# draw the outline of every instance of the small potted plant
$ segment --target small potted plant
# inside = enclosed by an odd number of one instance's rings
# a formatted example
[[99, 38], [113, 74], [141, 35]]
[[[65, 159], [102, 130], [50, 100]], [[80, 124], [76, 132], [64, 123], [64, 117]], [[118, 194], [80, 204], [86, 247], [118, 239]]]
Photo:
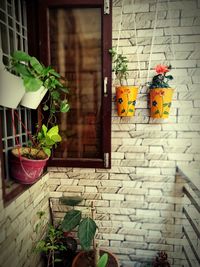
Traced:
[[127, 85], [128, 69], [128, 64], [127, 66], [128, 61], [127, 57], [123, 56], [122, 54], [118, 54], [114, 48], [113, 48], [108, 51], [111, 53], [113, 61], [113, 70], [114, 72], [118, 83], [116, 87], [116, 99], [118, 115], [122, 117], [123, 116], [132, 116], [135, 114], [135, 110], [136, 100], [138, 92], [138, 87], [136, 86], [131, 86]]
[[23, 147], [16, 147], [12, 149], [10, 163], [11, 161], [11, 176], [19, 182], [23, 184], [31, 184], [35, 183], [42, 173], [44, 169], [51, 154], [51, 149], [59, 143], [62, 139], [59, 134], [59, 130], [57, 124], [49, 129], [43, 124], [40, 131], [37, 132], [36, 135], [31, 138], [32, 142], [31, 146]]
[[50, 66], [46, 67], [42, 64], [35, 58], [22, 51], [16, 51], [12, 54], [11, 61], [11, 70], [14, 70], [16, 74], [19, 74], [23, 81], [26, 92], [21, 101], [20, 104], [24, 106], [29, 108], [36, 109], [40, 103], [47, 91], [49, 91], [49, 96], [48, 101], [45, 101], [44, 110], [49, 110], [51, 114], [51, 112], [57, 110], [61, 112], [68, 112], [69, 108], [68, 102], [66, 98], [62, 99], [62, 94], [68, 93], [68, 89], [60, 82], [61, 78], [60, 74], [59, 74]]
[[156, 257], [153, 263], [153, 267], [170, 267], [170, 264], [168, 260], [168, 256], [166, 252], [162, 251], [161, 251], [159, 252], [158, 252]]
[[151, 108], [150, 116], [153, 118], [161, 118], [163, 119], [168, 118], [170, 110], [174, 89], [170, 88], [168, 82], [173, 79], [173, 75], [166, 75], [166, 73], [170, 71], [172, 67], [171, 66], [171, 65], [168, 66], [159, 64], [155, 68], [156, 73], [158, 74], [153, 77], [152, 81], [149, 86], [150, 90], [150, 110]]
[[0, 50], [0, 105], [5, 107], [14, 109], [17, 108], [17, 107], [25, 93], [25, 89], [23, 85], [23, 82], [21, 78], [13, 74], [7, 70], [3, 63], [3, 53], [1, 49]]
[[[94, 211], [95, 209], [92, 201], [91, 206], [91, 211], [87, 212], [87, 214], [83, 214], [80, 210], [75, 210], [74, 208], [68, 211], [67, 212], [61, 224], [62, 229], [67, 232], [72, 231], [76, 226], [78, 229], [78, 238], [82, 251], [80, 251], [74, 259], [71, 267], [89, 267], [87, 266], [96, 267], [119, 267], [118, 261], [114, 254], [109, 251], [98, 248], [97, 243], [95, 239], [96, 229], [97, 231], [97, 226], [94, 220]], [[78, 198], [77, 202], [75, 197], [73, 202], [73, 197], [67, 198], [61, 198], [61, 203], [73, 206], [82, 201], [82, 198]], [[94, 248], [91, 250], [92, 243]]]
[[44, 260], [45, 264], [46, 267], [63, 267], [63, 266], [67, 267], [71, 266], [70, 262], [71, 262], [75, 255], [77, 248], [77, 243], [75, 239], [73, 237], [65, 236], [65, 234], [62, 230], [59, 223], [58, 223], [57, 227], [52, 224], [48, 223], [47, 227], [46, 226], [46, 222], [44, 225], [44, 218], [45, 212], [38, 212], [37, 215], [38, 215], [40, 220], [38, 224], [36, 225], [35, 230], [35, 231], [37, 235], [39, 231], [43, 232], [42, 226], [43, 227], [47, 228], [46, 232], [45, 236], [40, 238], [36, 243], [35, 245], [34, 252], [38, 253], [42, 253], [41, 254]]

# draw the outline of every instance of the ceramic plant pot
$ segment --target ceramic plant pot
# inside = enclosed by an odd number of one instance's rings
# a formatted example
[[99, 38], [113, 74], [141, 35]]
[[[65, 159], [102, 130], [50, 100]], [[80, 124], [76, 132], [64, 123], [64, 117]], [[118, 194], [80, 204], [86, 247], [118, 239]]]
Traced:
[[2, 51], [0, 48], [0, 105], [5, 107], [14, 109], [17, 108], [17, 107], [20, 102], [22, 98], [25, 93], [25, 88], [23, 84], [23, 80], [19, 77], [15, 75], [12, 74], [6, 70], [2, 60], [3, 53], [2, 55]]
[[116, 100], [118, 116], [134, 116], [135, 112], [135, 108], [136, 100], [138, 92], [138, 87], [134, 86], [119, 86], [117, 87], [116, 88]]
[[[20, 183], [25, 184], [32, 184], [36, 182], [43, 172], [44, 168], [46, 165], [49, 158], [48, 157], [42, 150], [40, 150], [32, 148], [13, 148], [11, 152], [11, 176], [15, 179]], [[30, 159], [24, 156], [30, 155]], [[36, 159], [33, 158], [38, 158]]]
[[40, 103], [47, 92], [48, 91], [43, 85], [40, 89], [34, 92], [26, 92], [21, 101], [20, 104], [21, 105], [25, 107], [33, 109], [37, 109]]
[[[72, 267], [87, 267], [89, 266], [94, 267], [94, 251], [82, 251], [78, 253], [74, 259], [72, 265]], [[118, 267], [120, 266], [118, 260], [115, 255], [110, 252], [106, 250], [100, 250], [100, 256], [104, 254], [104, 253], [108, 253], [108, 261], [106, 267]]]
[[150, 116], [153, 118], [159, 118], [164, 119], [169, 117], [170, 110], [174, 89], [170, 88], [156, 88], [150, 90]]

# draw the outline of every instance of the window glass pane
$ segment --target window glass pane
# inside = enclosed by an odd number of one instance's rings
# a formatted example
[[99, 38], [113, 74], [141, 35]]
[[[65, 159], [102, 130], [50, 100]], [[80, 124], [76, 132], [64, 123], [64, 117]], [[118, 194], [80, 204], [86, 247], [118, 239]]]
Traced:
[[65, 114], [61, 113], [58, 117], [59, 126], [63, 140], [54, 153], [54, 158], [97, 158], [101, 157], [101, 144], [100, 140], [101, 132], [101, 102], [102, 92], [101, 88], [102, 78], [101, 73], [102, 69], [101, 54], [101, 8], [54, 8], [49, 10], [50, 51], [51, 57], [51, 63], [63, 77], [66, 77], [69, 82], [70, 92], [70, 100], [71, 108], [69, 113]]

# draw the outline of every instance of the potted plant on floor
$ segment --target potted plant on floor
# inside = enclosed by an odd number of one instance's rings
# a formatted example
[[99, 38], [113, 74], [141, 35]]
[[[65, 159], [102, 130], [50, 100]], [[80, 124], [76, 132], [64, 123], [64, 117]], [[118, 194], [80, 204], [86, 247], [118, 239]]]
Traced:
[[121, 116], [132, 116], [135, 114], [135, 110], [136, 100], [138, 92], [138, 87], [136, 86], [132, 86], [124, 85], [125, 81], [127, 85], [128, 69], [128, 64], [127, 66], [128, 61], [127, 57], [123, 56], [122, 54], [118, 54], [115, 49], [114, 50], [113, 48], [108, 51], [111, 53], [113, 61], [113, 70], [115, 74], [118, 83], [119, 83], [116, 87], [116, 99], [118, 115]]
[[46, 67], [42, 64], [35, 58], [22, 51], [16, 51], [12, 54], [11, 61], [11, 70], [14, 70], [16, 74], [20, 75], [23, 81], [26, 92], [22, 99], [20, 103], [22, 105], [29, 108], [36, 109], [40, 103], [47, 91], [49, 91], [49, 101], [45, 101], [44, 110], [49, 110], [51, 114], [51, 112], [57, 110], [61, 112], [68, 112], [69, 108], [68, 102], [66, 98], [62, 99], [62, 94], [68, 93], [68, 89], [60, 82], [61, 78], [60, 74], [59, 74], [50, 66]]
[[173, 75], [166, 75], [166, 73], [170, 71], [172, 67], [171, 66], [171, 65], [168, 66], [159, 64], [155, 68], [156, 73], [158, 74], [153, 77], [152, 81], [149, 86], [150, 90], [150, 116], [153, 118], [160, 118], [164, 119], [169, 117], [169, 115], [174, 89], [170, 88], [168, 82], [173, 79]]
[[[42, 253], [41, 254], [44, 260], [45, 264], [46, 267], [70, 267], [71, 265], [72, 259], [73, 259], [77, 249], [77, 243], [75, 239], [71, 237], [66, 237], [65, 234], [60, 227], [60, 223], [56, 226], [52, 225], [53, 224], [48, 224], [45, 236], [40, 238], [36, 243], [34, 250], [34, 252], [38, 253]], [[44, 221], [43, 216], [44, 218], [45, 212], [38, 212], [38, 215], [40, 220], [38, 224], [37, 224], [35, 228], [35, 231], [38, 235], [39, 229], [42, 233], [44, 229], [42, 229]]]
[[[71, 267], [89, 267], [87, 266], [96, 267], [119, 267], [118, 261], [114, 254], [108, 251], [101, 249], [99, 249], [95, 240], [95, 236], [97, 228], [97, 226], [94, 220], [94, 211], [95, 209], [92, 201], [91, 208], [91, 212], [87, 210], [87, 214], [84, 214], [79, 210], [72, 209], [67, 212], [61, 224], [62, 230], [68, 232], [74, 230], [76, 226], [78, 229], [78, 238], [82, 251], [80, 251], [74, 259]], [[72, 203], [72, 198], [62, 198], [61, 203], [74, 206]], [[91, 250], [91, 246], [93, 243], [93, 250]]]
[[11, 176], [19, 182], [23, 184], [32, 184], [36, 182], [43, 172], [44, 169], [51, 154], [51, 149], [59, 143], [62, 139], [59, 134], [59, 130], [57, 124], [49, 129], [43, 124], [40, 131], [37, 132], [35, 136], [31, 137], [32, 144], [28, 147], [16, 147], [12, 149], [10, 163], [11, 161]]
[[170, 264], [168, 260], [168, 256], [166, 252], [162, 251], [159, 251], [157, 254], [157, 255], [153, 263], [153, 267], [170, 267]]
[[23, 86], [23, 82], [21, 78], [17, 76], [6, 70], [6, 68], [3, 63], [3, 53], [1, 49], [0, 50], [0, 105], [5, 107], [14, 109], [17, 108], [17, 107], [25, 93], [25, 87]]

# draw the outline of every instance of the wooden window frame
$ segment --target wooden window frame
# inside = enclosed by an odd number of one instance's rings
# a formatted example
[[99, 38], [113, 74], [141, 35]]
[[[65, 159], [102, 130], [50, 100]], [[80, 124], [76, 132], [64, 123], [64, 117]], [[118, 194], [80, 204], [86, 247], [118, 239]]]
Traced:
[[[112, 46], [112, 1], [109, 0], [110, 14], [104, 14], [104, 4], [105, 0], [38, 0], [38, 2], [30, 1], [27, 2], [30, 21], [28, 25], [32, 31], [28, 31], [30, 35], [27, 36], [32, 40], [29, 49], [33, 54], [38, 55], [41, 61], [46, 65], [50, 65], [50, 50], [48, 32], [48, 8], [53, 7], [81, 7], [94, 8], [96, 7], [101, 8], [102, 20], [102, 134], [102, 158], [97, 159], [81, 158], [62, 158], [60, 159], [51, 157], [48, 164], [49, 166], [64, 167], [98, 168], [111, 168], [111, 104], [112, 92], [111, 88], [112, 70], [112, 61], [110, 53], [109, 55], [109, 50]], [[104, 93], [104, 80], [107, 76], [107, 94]], [[41, 20], [40, 22], [36, 21], [37, 15]], [[38, 26], [42, 23], [42, 27]]]

